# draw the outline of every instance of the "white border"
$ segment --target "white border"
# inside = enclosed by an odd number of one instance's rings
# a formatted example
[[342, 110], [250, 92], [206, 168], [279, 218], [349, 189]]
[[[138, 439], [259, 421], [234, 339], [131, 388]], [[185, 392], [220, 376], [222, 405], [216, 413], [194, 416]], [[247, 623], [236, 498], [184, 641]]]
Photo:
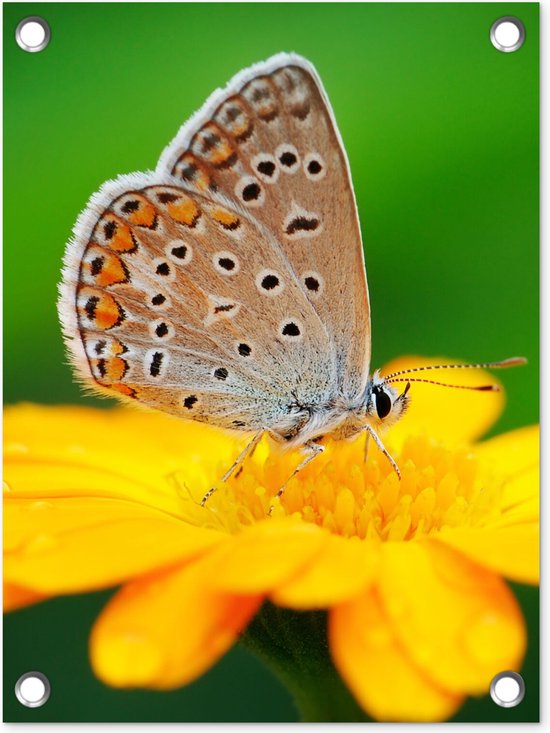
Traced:
[[[550, 150], [545, 143], [544, 136], [547, 126], [541, 127], [542, 136], [541, 143], [541, 284], [550, 282], [550, 255], [545, 253], [550, 245], [546, 224], [546, 212], [550, 212], [550, 190], [546, 184], [546, 173], [550, 164]], [[543, 120], [550, 120], [550, 96], [547, 92], [550, 81], [550, 56], [544, 49], [550, 42], [550, 24], [546, 25], [546, 6], [550, 0], [541, 0], [541, 115]], [[544, 380], [544, 369], [550, 362], [549, 326], [550, 322], [550, 299], [541, 287], [541, 329], [542, 338], [541, 361], [541, 411], [548, 415], [549, 399]], [[162, 727], [181, 729], [182, 725], [191, 733], [203, 733], [207, 731], [242, 728], [242, 723], [211, 724], [207, 723], [163, 723]], [[2, 723], [2, 727], [10, 733], [19, 733], [23, 730], [43, 731], [49, 729], [56, 732], [61, 725], [54, 723]], [[398, 731], [403, 730], [403, 725], [428, 733], [448, 728], [448, 723], [420, 724], [391, 724], [377, 723], [376, 727], [382, 726], [384, 730]], [[303, 733], [303, 723], [246, 724], [248, 729], [279, 730], [289, 733]], [[550, 633], [541, 634], [541, 678], [547, 687], [546, 663], [550, 650]], [[158, 733], [160, 724], [138, 723], [116, 724], [136, 733]], [[544, 615], [544, 610], [549, 608], [548, 599], [550, 592], [545, 584], [541, 586], [541, 620]], [[550, 455], [550, 434], [542, 430], [541, 455]], [[542, 731], [546, 728], [547, 695], [541, 695], [541, 709]], [[549, 527], [550, 501], [542, 503], [543, 515], [541, 519], [544, 526]], [[472, 731], [476, 723], [454, 723], [451, 731]], [[533, 724], [521, 723], [506, 723], [506, 730], [518, 729], [533, 730]], [[550, 564], [548, 548], [550, 544], [542, 541], [543, 569]], [[322, 724], [309, 724], [307, 730], [313, 733], [321, 733], [329, 726]], [[107, 724], [91, 723], [86, 726], [88, 730], [104, 733]], [[335, 724], [330, 725], [331, 730], [346, 733], [353, 724]], [[81, 730], [81, 725], [74, 723], [63, 723], [63, 729], [69, 733]], [[19, 4], [23, 6], [32, 2], [36, 5], [43, 3], [30, 0], [20, 0]], [[505, 4], [495, 0], [485, 0], [497, 7]], [[150, 0], [120, 0], [124, 2], [146, 2]], [[104, 184], [97, 196], [97, 202], [107, 184]], [[300, 0], [304, 2], [325, 2], [325, 0]], [[517, 6], [529, 0], [515, 0]], [[401, 0], [405, 5], [416, 0]], [[462, 0], [467, 3], [476, 2], [480, 0]], [[107, 183], [116, 184], [119, 178]], [[351, 2], [364, 2], [364, 0], [351, 0]], [[170, 2], [177, 2], [182, 0], [166, 0]], [[81, 3], [87, 0], [72, 0]], [[254, 0], [239, 0], [244, 3]], [[206, 2], [213, 2], [216, 0], [202, 0]], [[238, 0], [225, 0], [229, 2], [237, 2]], [[430, 2], [439, 0], [424, 0]]]

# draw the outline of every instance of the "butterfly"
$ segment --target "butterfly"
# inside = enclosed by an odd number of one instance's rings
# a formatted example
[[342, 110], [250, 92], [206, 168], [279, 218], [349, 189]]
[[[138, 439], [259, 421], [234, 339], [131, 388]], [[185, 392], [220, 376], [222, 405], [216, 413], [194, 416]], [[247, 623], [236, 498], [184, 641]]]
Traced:
[[[352, 439], [366, 431], [399, 474], [399, 469], [378, 434], [401, 417], [408, 405], [412, 369], [383, 377], [377, 372], [370, 376], [371, 329], [369, 300], [359, 220], [347, 157], [327, 95], [313, 65], [299, 55], [282, 53], [238, 73], [223, 90], [216, 90], [163, 151], [155, 171], [125, 175], [105, 183], [80, 215], [65, 254], [59, 309], [64, 336], [78, 377], [100, 391], [181, 417], [254, 434], [244, 451], [222, 479], [226, 481], [266, 432], [286, 447], [299, 447], [305, 456], [293, 475], [323, 450], [320, 438]], [[513, 359], [478, 366], [511, 366], [523, 360]], [[400, 394], [392, 384], [407, 383]]]

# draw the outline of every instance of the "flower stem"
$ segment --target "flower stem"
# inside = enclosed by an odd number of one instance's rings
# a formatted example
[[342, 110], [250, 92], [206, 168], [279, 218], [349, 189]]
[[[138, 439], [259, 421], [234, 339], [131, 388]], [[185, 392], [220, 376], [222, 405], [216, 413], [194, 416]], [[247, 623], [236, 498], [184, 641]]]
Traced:
[[298, 612], [280, 608], [266, 601], [241, 638], [242, 643], [264, 661], [283, 683], [292, 695], [299, 711], [302, 722], [364, 722], [370, 720], [360, 708], [343, 683], [331, 660], [327, 640], [327, 614], [323, 611]]

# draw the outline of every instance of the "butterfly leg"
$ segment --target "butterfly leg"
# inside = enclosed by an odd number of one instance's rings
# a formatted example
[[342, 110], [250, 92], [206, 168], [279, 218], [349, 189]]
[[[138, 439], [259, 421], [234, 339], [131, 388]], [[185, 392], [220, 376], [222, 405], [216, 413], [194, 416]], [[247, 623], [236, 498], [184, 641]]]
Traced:
[[[265, 429], [261, 429], [256, 433], [231, 466], [225, 473], [220, 480], [221, 483], [225, 483], [242, 464], [247, 457], [252, 454], [266, 431]], [[218, 488], [214, 486], [210, 488], [201, 501], [201, 506], [204, 507], [209, 498], [214, 494], [217, 489]]]
[[369, 446], [370, 440], [370, 434], [369, 432], [365, 430], [364, 456], [364, 463], [366, 464], [368, 457]]
[[387, 450], [382, 442], [380, 438], [374, 430], [371, 425], [365, 425], [363, 428], [373, 439], [375, 443], [378, 448], [386, 457], [400, 480], [401, 480], [401, 473], [399, 468], [397, 464], [391, 455]]
[[[316, 457], [324, 451], [324, 446], [316, 443], [306, 443], [303, 447], [304, 451], [307, 450], [309, 452], [293, 471], [293, 472], [285, 482], [278, 490], [274, 498], [280, 498], [283, 494], [290, 480], [295, 476]], [[271, 516], [274, 508], [273, 504], [269, 507], [268, 515]]]

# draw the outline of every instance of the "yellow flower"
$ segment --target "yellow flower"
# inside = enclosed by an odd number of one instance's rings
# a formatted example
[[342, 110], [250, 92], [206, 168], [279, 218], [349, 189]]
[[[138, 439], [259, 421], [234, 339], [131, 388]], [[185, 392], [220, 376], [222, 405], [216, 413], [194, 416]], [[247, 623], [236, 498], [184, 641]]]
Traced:
[[[188, 683], [210, 667], [233, 643], [265, 601], [293, 610], [327, 609], [329, 650], [341, 676], [363, 709], [379, 720], [431, 721], [449, 718], [467, 695], [484, 695], [495, 673], [520, 667], [526, 646], [524, 622], [515, 598], [501, 576], [529, 584], [538, 580], [538, 428], [522, 428], [481, 443], [474, 442], [494, 422], [504, 404], [501, 393], [477, 393], [413, 384], [411, 410], [384, 440], [403, 472], [400, 482], [384, 456], [371, 446], [364, 464], [364, 442], [326, 442], [326, 451], [292, 480], [270, 519], [267, 514], [272, 498], [300, 460], [296, 452], [282, 453], [265, 440], [236, 476], [214, 494], [203, 509], [199, 500], [232, 462], [245, 442], [203, 425], [127, 408], [110, 410], [22, 405], [5, 410], [5, 601], [10, 609], [58, 594], [76, 593], [121, 585], [96, 622], [89, 642], [94, 673], [111, 686], [168, 689]], [[448, 373], [458, 383], [485, 383], [488, 375], [463, 371]], [[391, 372], [404, 366], [403, 360], [387, 366]], [[406, 366], [433, 362], [407, 359]]]

